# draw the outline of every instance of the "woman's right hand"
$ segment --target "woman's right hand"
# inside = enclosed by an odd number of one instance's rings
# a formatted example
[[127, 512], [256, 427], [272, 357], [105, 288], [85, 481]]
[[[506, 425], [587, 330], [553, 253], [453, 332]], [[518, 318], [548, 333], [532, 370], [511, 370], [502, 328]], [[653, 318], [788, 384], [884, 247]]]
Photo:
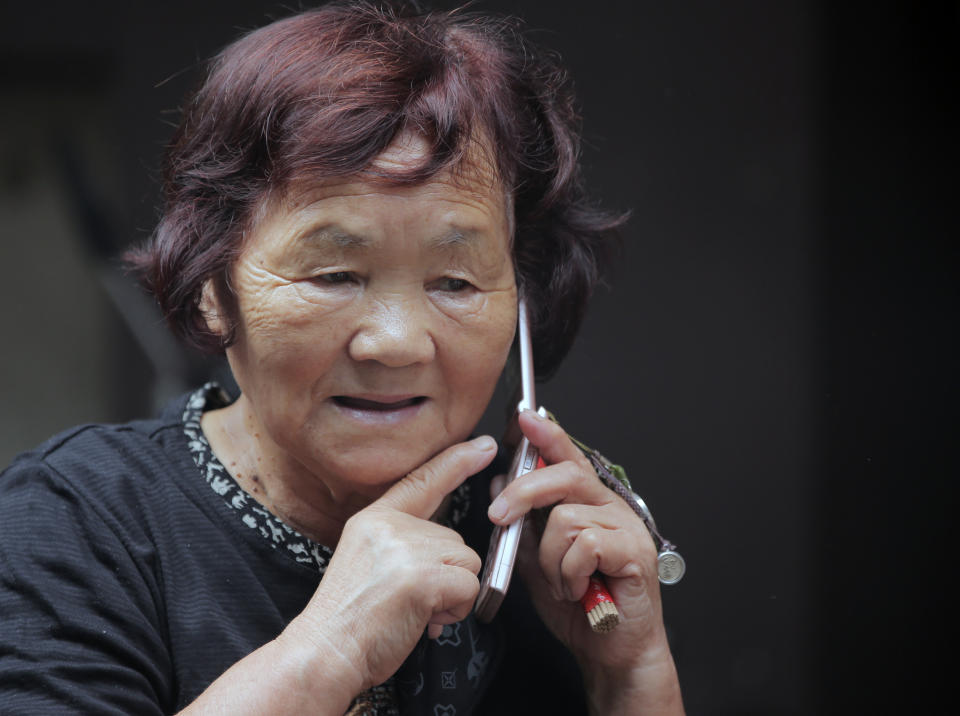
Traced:
[[482, 561], [456, 531], [429, 521], [448, 494], [470, 476], [485, 468], [496, 455], [496, 442], [485, 436], [448, 448], [396, 483], [380, 498], [348, 520], [317, 591], [303, 612], [285, 628], [282, 637], [316, 645], [329, 658], [331, 649], [355, 668], [357, 692], [382, 682], [395, 673], [427, 628], [430, 637], [438, 637], [444, 625], [462, 620], [470, 613], [479, 589], [478, 574]]
[[485, 436], [446, 449], [390, 487], [383, 496], [348, 520], [319, 587], [305, 609], [275, 638], [232, 666], [183, 711], [180, 716], [199, 714], [343, 714], [358, 693], [389, 678], [399, 668], [425, 630], [438, 637], [443, 625], [466, 618], [479, 590], [480, 557], [452, 530], [429, 521], [446, 497], [467, 478], [485, 468], [497, 454], [494, 439]]

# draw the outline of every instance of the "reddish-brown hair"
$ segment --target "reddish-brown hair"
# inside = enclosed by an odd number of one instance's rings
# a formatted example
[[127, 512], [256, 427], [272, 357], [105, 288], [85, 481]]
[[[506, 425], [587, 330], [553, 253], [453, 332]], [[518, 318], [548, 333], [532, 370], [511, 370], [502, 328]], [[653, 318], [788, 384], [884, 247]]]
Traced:
[[263, 201], [286, 190], [294, 180], [353, 175], [363, 173], [401, 131], [415, 131], [427, 141], [429, 159], [417, 168], [383, 177], [390, 182], [417, 183], [464, 162], [473, 137], [484, 136], [501, 180], [512, 195], [515, 213], [514, 253], [518, 282], [529, 303], [538, 375], [551, 374], [571, 346], [597, 278], [601, 248], [622, 219], [599, 212], [588, 203], [580, 181], [578, 124], [570, 82], [554, 55], [540, 50], [524, 38], [516, 21], [461, 12], [423, 13], [410, 3], [341, 2], [280, 20], [240, 38], [212, 60], [207, 78], [188, 103], [166, 157], [163, 182], [164, 214], [148, 243], [128, 253], [127, 261], [156, 298], [173, 330], [195, 348], [219, 352], [231, 339], [209, 333], [199, 307], [202, 285], [211, 278], [228, 307], [232, 303], [226, 274], [241, 250], [243, 235]]

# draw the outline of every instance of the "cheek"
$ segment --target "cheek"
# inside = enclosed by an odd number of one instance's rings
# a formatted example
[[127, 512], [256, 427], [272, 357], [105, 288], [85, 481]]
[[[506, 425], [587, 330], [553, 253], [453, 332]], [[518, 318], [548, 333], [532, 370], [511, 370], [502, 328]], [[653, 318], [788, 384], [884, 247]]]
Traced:
[[488, 309], [466, 325], [462, 324], [448, 336], [448, 375], [455, 376], [450, 382], [455, 394], [452, 398], [456, 401], [458, 419], [472, 423], [465, 430], [470, 431], [486, 408], [508, 356], [516, 328], [516, 307], [515, 294], [509, 293], [489, 302]]
[[345, 323], [332, 308], [323, 311], [315, 302], [303, 301], [295, 285], [274, 288], [262, 293], [247, 294], [240, 306], [240, 316], [236, 344], [227, 352], [240, 387], [248, 392], [294, 392], [303, 397], [309, 395], [309, 383], [315, 379], [318, 371], [330, 366], [335, 360], [345, 340]]
[[327, 337], [336, 331], [337, 325], [335, 314], [338, 305], [331, 300], [326, 303], [304, 299], [302, 287], [296, 282], [255, 291], [247, 291], [239, 303], [240, 327], [244, 338], [255, 344], [260, 344], [268, 351], [275, 347], [303, 342], [311, 342], [320, 337]]
[[256, 253], [236, 267], [234, 276], [240, 320], [240, 328], [251, 341], [283, 341], [293, 334], [306, 331], [313, 331], [332, 322], [326, 318], [343, 307], [346, 298], [343, 293], [333, 293], [323, 290], [308, 281], [289, 279], [265, 268], [265, 260]]

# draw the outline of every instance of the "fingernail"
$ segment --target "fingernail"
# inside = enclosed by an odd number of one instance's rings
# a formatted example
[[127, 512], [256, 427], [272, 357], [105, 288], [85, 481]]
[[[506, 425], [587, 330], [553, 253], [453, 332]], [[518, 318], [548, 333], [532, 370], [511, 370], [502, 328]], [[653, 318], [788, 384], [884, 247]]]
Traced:
[[506, 500], [502, 496], [498, 496], [490, 506], [488, 509], [488, 516], [494, 520], [502, 520], [507, 515], [508, 509], [508, 505]]
[[527, 409], [523, 412], [525, 412], [531, 416], [536, 420], [541, 422], [546, 420], [546, 417], [542, 415], [538, 412], [531, 409]]
[[488, 452], [496, 449], [496, 442], [492, 437], [485, 435], [474, 439], [472, 443], [475, 448], [482, 452]]

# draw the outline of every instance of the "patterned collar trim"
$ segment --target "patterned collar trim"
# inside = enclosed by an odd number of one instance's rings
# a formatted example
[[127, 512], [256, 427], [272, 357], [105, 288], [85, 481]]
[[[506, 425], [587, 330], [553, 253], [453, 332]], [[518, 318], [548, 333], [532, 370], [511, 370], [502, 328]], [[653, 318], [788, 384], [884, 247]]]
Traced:
[[201, 418], [205, 411], [224, 407], [232, 401], [216, 383], [208, 383], [188, 397], [182, 419], [184, 432], [187, 438], [189, 450], [194, 461], [208, 485], [232, 509], [243, 524], [259, 533], [273, 548], [278, 549], [299, 563], [314, 567], [322, 575], [332, 555], [331, 549], [313, 541], [286, 524], [266, 509], [240, 486], [213, 452], [201, 426]]
[[[314, 567], [322, 575], [332, 555], [331, 548], [315, 542], [288, 525], [267, 510], [238, 484], [213, 452], [201, 426], [201, 418], [205, 411], [220, 408], [230, 404], [230, 397], [215, 383], [208, 383], [189, 396], [182, 417], [183, 428], [191, 455], [205, 481], [235, 512], [243, 524], [256, 531], [272, 546], [299, 563]], [[444, 524], [455, 529], [467, 515], [470, 505], [468, 485], [464, 484], [451, 494], [451, 503]]]
[[[429, 640], [424, 636], [396, 675], [358, 695], [346, 713], [350, 716], [398, 716], [402, 713], [419, 714], [469, 714], [495, 673], [502, 645], [498, 630], [478, 623], [472, 613], [462, 622], [446, 626], [438, 640]], [[246, 526], [257, 531], [270, 545], [298, 563], [314, 567], [322, 577], [333, 551], [304, 536], [265, 509], [236, 482], [213, 452], [200, 426], [204, 411], [227, 406], [231, 402], [229, 397], [216, 383], [209, 383], [189, 396], [182, 419], [190, 453], [203, 478]], [[464, 484], [451, 494], [451, 501], [444, 524], [454, 529], [466, 518], [470, 505], [468, 484]]]

